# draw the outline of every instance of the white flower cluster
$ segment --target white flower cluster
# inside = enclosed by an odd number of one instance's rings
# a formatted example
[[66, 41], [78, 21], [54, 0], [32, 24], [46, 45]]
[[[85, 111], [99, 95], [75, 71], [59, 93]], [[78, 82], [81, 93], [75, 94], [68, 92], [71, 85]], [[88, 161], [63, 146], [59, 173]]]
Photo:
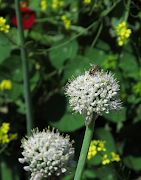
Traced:
[[72, 110], [76, 113], [78, 112], [84, 116], [85, 120], [85, 125], [89, 125], [92, 119], [93, 113], [94, 112], [98, 115], [102, 115], [102, 112], [108, 113], [114, 110], [118, 111], [122, 108], [122, 104], [119, 98], [118, 97], [119, 86], [117, 80], [113, 78], [115, 77], [109, 72], [97, 71], [92, 75], [91, 76], [89, 71], [85, 71], [85, 75], [81, 75], [76, 78], [73, 78], [73, 80], [65, 86], [65, 94], [70, 97], [69, 98], [69, 102], [72, 107], [73, 107]]
[[39, 132], [38, 129], [34, 130], [32, 137], [31, 135], [28, 139], [23, 138], [22, 146], [24, 149], [22, 153], [22, 154], [25, 158], [19, 158], [19, 162], [22, 163], [27, 163], [28, 165], [29, 166], [24, 166], [25, 171], [31, 171], [31, 180], [41, 179], [43, 177], [48, 177], [54, 175], [58, 176], [62, 174], [67, 172], [66, 168], [67, 166], [72, 167], [74, 167], [75, 163], [75, 161], [71, 161], [74, 155], [74, 148], [72, 147], [72, 143], [69, 142], [69, 138], [67, 135], [65, 138], [61, 136], [59, 132], [54, 133], [54, 129], [51, 133], [49, 130], [44, 130], [43, 132]]

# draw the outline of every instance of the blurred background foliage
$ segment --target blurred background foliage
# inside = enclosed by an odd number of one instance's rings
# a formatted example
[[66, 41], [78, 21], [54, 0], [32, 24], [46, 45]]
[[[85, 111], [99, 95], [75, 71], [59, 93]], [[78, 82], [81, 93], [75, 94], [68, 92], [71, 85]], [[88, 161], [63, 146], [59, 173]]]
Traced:
[[[63, 89], [68, 79], [90, 69], [89, 62], [101, 66], [104, 71], [111, 71], [118, 80], [121, 88], [120, 97], [123, 103], [124, 109], [115, 116], [115, 113], [105, 114], [97, 119], [93, 139], [106, 141], [106, 153], [114, 152], [120, 155], [121, 161], [112, 163], [105, 165], [101, 164], [101, 158], [97, 155], [87, 162], [82, 179], [85, 180], [100, 180], [141, 179], [141, 1], [139, 0], [122, 0], [39, 0], [28, 0], [28, 7], [34, 15], [34, 22], [32, 21], [30, 27], [24, 29], [25, 42], [25, 47], [28, 61], [30, 78], [30, 87], [32, 98], [35, 126], [41, 130], [49, 125], [59, 130], [60, 132], [69, 134], [71, 138], [75, 140], [75, 155], [74, 160], [78, 160], [85, 129], [83, 117], [80, 114], [72, 115], [68, 100], [64, 95]], [[6, 24], [11, 25], [8, 33], [0, 31], [0, 108], [0, 127], [3, 122], [10, 123], [10, 132], [17, 134], [18, 138], [6, 144], [4, 149], [5, 144], [0, 144], [0, 180], [21, 180], [25, 179], [27, 175], [22, 168], [22, 166], [18, 161], [18, 157], [21, 157], [20, 140], [26, 133], [26, 123], [24, 94], [22, 65], [20, 51], [20, 44], [18, 30], [12, 19], [15, 13], [15, 5], [13, 0], [2, 0], [0, 7], [0, 16], [6, 18]], [[116, 27], [123, 22], [124, 20], [127, 26], [132, 32], [130, 37], [126, 39], [123, 45], [119, 47], [117, 31]], [[72, 180], [74, 176], [75, 168], [70, 175], [59, 177], [63, 180]], [[12, 86], [2, 85], [3, 80], [10, 80]], [[31, 12], [22, 15], [25, 20], [29, 19]]]

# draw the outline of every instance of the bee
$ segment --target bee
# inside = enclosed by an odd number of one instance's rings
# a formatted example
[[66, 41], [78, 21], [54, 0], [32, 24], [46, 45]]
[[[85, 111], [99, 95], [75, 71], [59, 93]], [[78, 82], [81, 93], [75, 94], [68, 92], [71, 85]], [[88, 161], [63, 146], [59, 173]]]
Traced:
[[94, 66], [89, 70], [89, 75], [94, 75], [95, 72], [101, 70], [101, 66], [92, 64], [91, 62], [90, 65], [90, 66]]

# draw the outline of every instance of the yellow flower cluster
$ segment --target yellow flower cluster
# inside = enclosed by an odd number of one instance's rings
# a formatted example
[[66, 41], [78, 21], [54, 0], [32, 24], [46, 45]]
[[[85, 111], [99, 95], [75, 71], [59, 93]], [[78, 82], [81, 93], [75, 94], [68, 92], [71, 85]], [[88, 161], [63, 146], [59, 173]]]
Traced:
[[0, 84], [0, 88], [3, 92], [4, 89], [11, 89], [12, 87], [12, 85], [11, 80], [2, 80], [2, 82]]
[[66, 29], [70, 29], [69, 28], [71, 24], [71, 21], [67, 19], [66, 15], [63, 15], [61, 18], [64, 23]]
[[47, 4], [46, 0], [41, 0], [41, 10], [43, 11], [47, 9]]
[[1, 127], [0, 128], [0, 144], [3, 144], [8, 143], [13, 140], [17, 139], [17, 134], [10, 134], [12, 133], [8, 134], [8, 132], [10, 128], [10, 124], [8, 123], [3, 123]]
[[131, 29], [127, 29], [126, 22], [122, 22], [122, 23], [117, 26], [119, 27], [116, 27], [117, 31], [118, 39], [118, 44], [119, 46], [123, 46], [124, 41], [128, 39], [129, 38], [131, 33]]
[[53, 9], [57, 9], [58, 7], [59, 6], [57, 5], [62, 6], [64, 5], [64, 1], [62, 0], [53, 0], [52, 3], [52, 7]]
[[[105, 141], [95, 140], [91, 141], [91, 142], [88, 153], [87, 158], [89, 160], [97, 154], [98, 154], [98, 152], [102, 151], [106, 151], [105, 146], [104, 148]], [[107, 154], [104, 154], [102, 158], [102, 163], [103, 165], [108, 164], [112, 161], [118, 161], [116, 162], [120, 161], [120, 159], [119, 155], [114, 153], [115, 152], [111, 152], [111, 160], [107, 158]]]
[[5, 22], [6, 24], [6, 19], [5, 19], [2, 17], [0, 17], [0, 31], [5, 31], [3, 32], [8, 33], [10, 28], [10, 25], [6, 25]]
[[111, 157], [112, 155], [111, 161], [115, 161], [119, 162], [120, 160], [120, 159], [119, 155], [114, 153], [115, 152], [111, 152]]
[[105, 141], [96, 140], [98, 141], [94, 140], [92, 141], [91, 142], [89, 149], [87, 158], [88, 160], [95, 156], [98, 152], [99, 151], [106, 151], [106, 149], [104, 147]]
[[91, 0], [84, 0], [84, 3], [91, 3]]

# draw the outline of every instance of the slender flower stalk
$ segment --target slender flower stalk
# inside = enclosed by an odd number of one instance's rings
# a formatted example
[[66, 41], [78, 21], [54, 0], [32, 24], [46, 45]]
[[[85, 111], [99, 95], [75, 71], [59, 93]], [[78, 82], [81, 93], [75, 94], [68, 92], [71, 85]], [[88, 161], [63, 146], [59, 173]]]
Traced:
[[75, 174], [74, 180], [80, 180], [84, 169], [87, 157], [87, 155], [89, 147], [92, 137], [94, 130], [95, 121], [97, 116], [95, 112], [93, 115], [93, 117], [91, 123], [87, 126], [86, 127], [85, 135], [84, 138], [82, 146], [80, 155], [77, 167]]
[[23, 65], [23, 70], [24, 86], [25, 95], [26, 111], [27, 128], [27, 134], [30, 135], [31, 133], [31, 129], [33, 129], [33, 118], [32, 107], [30, 91], [29, 77], [28, 66], [26, 54], [24, 46], [25, 45], [24, 38], [22, 23], [22, 18], [20, 8], [20, 2], [19, 0], [15, 0], [16, 11], [18, 26], [20, 38], [21, 48], [21, 57]]

